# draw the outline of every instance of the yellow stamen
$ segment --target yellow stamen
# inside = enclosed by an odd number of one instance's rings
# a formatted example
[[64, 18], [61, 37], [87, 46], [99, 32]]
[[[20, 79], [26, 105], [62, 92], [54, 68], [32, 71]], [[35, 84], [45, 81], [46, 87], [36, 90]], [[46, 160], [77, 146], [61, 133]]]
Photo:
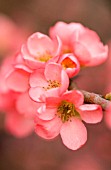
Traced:
[[42, 87], [46, 90], [48, 90], [52, 88], [56, 88], [61, 86], [60, 82], [56, 81], [58, 80], [52, 80], [54, 81], [50, 80], [48, 82], [48, 86], [46, 87]]
[[71, 121], [71, 118], [75, 116], [80, 118], [80, 114], [76, 111], [74, 104], [70, 102], [64, 100], [64, 101], [61, 102], [57, 110], [58, 117], [61, 118], [61, 119], [63, 123], [67, 121]]

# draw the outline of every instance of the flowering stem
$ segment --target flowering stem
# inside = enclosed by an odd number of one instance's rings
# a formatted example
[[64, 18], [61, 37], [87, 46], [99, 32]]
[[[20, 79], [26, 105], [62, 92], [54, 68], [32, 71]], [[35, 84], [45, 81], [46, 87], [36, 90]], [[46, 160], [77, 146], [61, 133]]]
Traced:
[[109, 105], [111, 102], [108, 100], [107, 100], [101, 96], [101, 95], [90, 92], [88, 92], [84, 90], [80, 90], [84, 96], [84, 102], [87, 103], [98, 104], [103, 108], [101, 109], [106, 110]]
[[74, 89], [81, 91], [84, 96], [84, 102], [86, 103], [97, 104], [101, 106], [103, 110], [106, 110], [107, 108], [111, 103], [111, 101], [108, 100], [103, 97], [102, 95], [91, 92], [90, 92], [83, 90], [79, 89], [76, 84], [75, 84], [73, 80], [70, 80], [70, 83], [69, 90]]

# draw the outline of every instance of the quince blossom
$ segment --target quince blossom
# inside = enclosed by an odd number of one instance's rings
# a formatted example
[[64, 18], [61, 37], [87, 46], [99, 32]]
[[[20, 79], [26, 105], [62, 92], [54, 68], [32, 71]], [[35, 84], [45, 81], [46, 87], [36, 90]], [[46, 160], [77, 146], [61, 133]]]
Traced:
[[82, 120], [86, 122], [87, 123], [97, 123], [101, 121], [102, 119], [102, 110], [101, 106], [94, 104], [83, 104], [84, 98], [81, 92], [76, 90], [72, 90], [74, 91], [68, 91], [58, 97], [52, 97], [46, 98], [46, 105], [41, 106], [38, 110], [35, 121], [36, 125], [36, 126], [35, 130], [37, 134], [43, 138], [47, 139], [51, 139], [55, 138], [59, 133], [65, 146], [69, 148], [69, 149], [76, 150], [79, 148], [86, 142], [87, 138], [87, 132], [86, 128], [83, 123]]
[[78, 60], [77, 60], [75, 56], [74, 58], [74, 55], [70, 53], [71, 54], [65, 54], [60, 57], [58, 61], [58, 63], [60, 63], [65, 70], [69, 77], [69, 78], [73, 77], [78, 74], [80, 70], [80, 66]]
[[57, 22], [54, 26], [50, 28], [49, 33], [51, 37], [52, 38], [53, 38], [58, 35], [60, 38], [62, 42], [62, 53], [61, 55], [65, 53], [73, 53], [75, 57], [76, 56], [79, 61], [81, 66], [95, 66], [100, 64], [104, 62], [107, 58], [108, 50], [108, 46], [106, 45], [104, 46], [100, 40], [100, 39], [96, 32], [93, 31], [87, 28], [82, 25], [77, 23], [73, 23], [67, 24], [63, 22]]
[[29, 83], [30, 85], [29, 94], [31, 98], [35, 101], [40, 102], [42, 97], [57, 96], [61, 95], [64, 92], [68, 89], [69, 83], [69, 79], [67, 74], [60, 64], [55, 63], [51, 62], [47, 64], [44, 69], [38, 69], [31, 74], [30, 77]]
[[21, 51], [23, 58], [28, 66], [33, 69], [35, 69], [40, 68], [45, 66], [45, 63], [49, 62], [47, 61], [52, 61], [57, 62], [59, 55], [61, 51], [61, 43], [60, 39], [56, 36], [53, 41], [46, 35], [38, 32], [36, 33], [35, 33], [28, 38], [27, 43], [23, 45]]

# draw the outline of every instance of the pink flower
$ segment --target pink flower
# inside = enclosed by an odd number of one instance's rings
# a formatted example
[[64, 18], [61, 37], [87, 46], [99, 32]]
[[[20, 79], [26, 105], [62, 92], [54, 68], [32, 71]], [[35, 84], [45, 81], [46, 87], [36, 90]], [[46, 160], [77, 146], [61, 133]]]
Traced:
[[[4, 124], [6, 130], [12, 134], [17, 137], [24, 137], [28, 135], [32, 132], [34, 128], [34, 124], [33, 120], [37, 110], [37, 109], [42, 105], [31, 100], [28, 94], [28, 80], [27, 82], [29, 71], [30, 73], [30, 69], [22, 65], [16, 65], [15, 70], [14, 69], [12, 66], [13, 66], [12, 58], [6, 58], [4, 61], [0, 71], [0, 112], [4, 112], [5, 114], [5, 120]], [[10, 76], [8, 77], [7, 78], [7, 73]], [[9, 86], [11, 89], [11, 90], [7, 87]], [[11, 74], [10, 72], [11, 69]]]
[[76, 150], [79, 148], [86, 142], [87, 138], [87, 132], [86, 128], [83, 123], [82, 120], [88, 123], [97, 123], [101, 121], [102, 119], [102, 109], [99, 105], [93, 104], [83, 104], [84, 98], [81, 92], [76, 90], [72, 90], [74, 91], [68, 91], [59, 97], [52, 97], [46, 98], [46, 105], [44, 105], [38, 109], [37, 115], [35, 120], [36, 126], [35, 130], [38, 135], [46, 139], [52, 139], [56, 137], [59, 133], [65, 146], [69, 148], [69, 149]]
[[15, 91], [16, 92], [24, 92], [28, 90], [29, 88], [29, 79], [30, 75], [32, 72], [32, 70], [26, 66], [22, 59], [21, 60], [21, 55], [19, 54], [13, 59], [13, 63], [12, 67], [13, 66], [10, 70], [5, 76], [6, 82], [7, 87], [11, 90]]
[[104, 46], [100, 40], [100, 39], [96, 32], [93, 31], [77, 23], [73, 23], [67, 24], [63, 22], [57, 22], [56, 25], [49, 30], [50, 34], [51, 37], [53, 38], [58, 35], [62, 41], [63, 45], [62, 50], [63, 48], [63, 52], [61, 53], [73, 53], [77, 58], [82, 66], [94, 66], [98, 65], [102, 63], [107, 59], [108, 51], [108, 46], [106, 45]]
[[69, 77], [70, 78], [78, 74], [80, 70], [80, 66], [78, 60], [77, 60], [75, 56], [74, 58], [74, 55], [70, 53], [69, 54], [65, 54], [61, 56], [58, 62], [59, 63], [60, 63], [67, 73]]
[[12, 54], [21, 47], [21, 45], [25, 40], [27, 36], [27, 33], [25, 32], [19, 27], [9, 18], [6, 16], [2, 14], [0, 16], [0, 53], [1, 55]]
[[30, 83], [31, 89], [30, 87], [29, 93], [30, 97], [35, 101], [41, 101], [41, 99], [39, 98], [45, 97], [54, 96], [58, 96], [67, 90], [69, 85], [69, 79], [65, 70], [63, 70], [61, 65], [59, 64], [50, 62], [50, 63], [47, 64], [44, 69], [38, 69], [34, 72], [31, 74], [30, 79]]
[[106, 109], [104, 117], [105, 121], [106, 124], [109, 129], [111, 129], [111, 103], [107, 109]]
[[27, 43], [22, 46], [22, 50], [21, 48], [23, 58], [27, 64], [30, 68], [35, 69], [40, 68], [45, 66], [45, 63], [51, 60], [51, 61], [55, 61], [55, 63], [58, 59], [58, 55], [60, 54], [61, 50], [61, 43], [60, 39], [56, 36], [53, 42], [47, 35], [37, 32], [38, 33], [36, 33], [35, 33], [28, 38]]

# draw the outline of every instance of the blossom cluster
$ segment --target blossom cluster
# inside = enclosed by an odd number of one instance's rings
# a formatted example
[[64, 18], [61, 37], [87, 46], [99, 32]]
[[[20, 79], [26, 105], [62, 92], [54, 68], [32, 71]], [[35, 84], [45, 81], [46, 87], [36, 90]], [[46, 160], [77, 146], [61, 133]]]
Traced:
[[87, 123], [97, 123], [101, 121], [103, 116], [101, 106], [96, 104], [84, 104], [84, 97], [81, 91], [73, 89], [68, 91], [70, 81], [70, 77], [71, 78], [77, 75], [82, 67], [86, 67], [95, 66], [100, 64], [104, 62], [107, 58], [108, 49], [107, 45], [104, 46], [96, 32], [89, 29], [78, 23], [73, 23], [67, 24], [63, 22], [57, 22], [54, 26], [49, 29], [49, 36], [39, 32], [37, 32], [30, 36], [27, 40], [22, 46], [20, 51], [14, 56], [5, 60], [2, 65], [0, 75], [0, 109], [6, 113], [5, 125], [6, 129], [14, 135], [18, 137], [26, 136], [35, 129], [36, 134], [45, 139], [52, 139], [60, 134], [62, 140], [65, 146], [72, 150], [76, 150], [82, 146], [87, 140], [87, 131], [83, 121]]

